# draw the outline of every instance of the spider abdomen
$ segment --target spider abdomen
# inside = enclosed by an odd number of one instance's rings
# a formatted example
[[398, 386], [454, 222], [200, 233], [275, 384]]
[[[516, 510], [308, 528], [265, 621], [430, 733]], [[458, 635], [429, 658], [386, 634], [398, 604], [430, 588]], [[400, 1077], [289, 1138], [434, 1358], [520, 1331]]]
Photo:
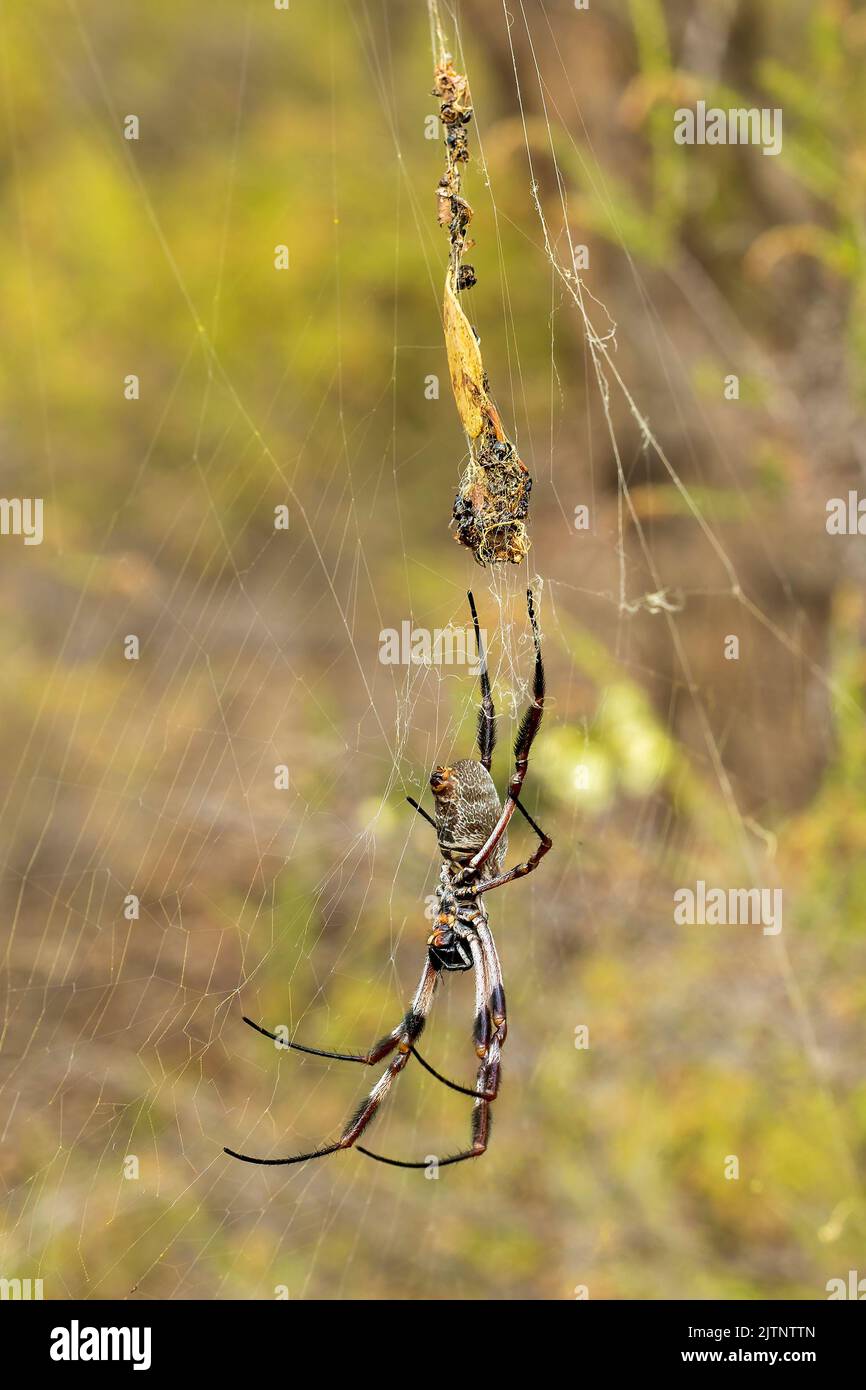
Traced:
[[[501, 804], [493, 778], [479, 760], [463, 758], [447, 768], [435, 768], [430, 780], [435, 802], [435, 815], [439, 847], [443, 857], [462, 866], [481, 850], [496, 827], [502, 810]], [[507, 851], [507, 836], [503, 835], [498, 845], [485, 866], [485, 873], [497, 873]]]

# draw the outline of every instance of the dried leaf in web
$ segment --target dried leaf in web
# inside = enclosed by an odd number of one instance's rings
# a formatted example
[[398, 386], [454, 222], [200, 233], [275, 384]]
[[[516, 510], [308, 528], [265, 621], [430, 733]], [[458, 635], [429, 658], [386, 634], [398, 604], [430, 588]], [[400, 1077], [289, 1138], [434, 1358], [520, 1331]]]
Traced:
[[460, 303], [458, 295], [476, 283], [475, 270], [462, 259], [472, 243], [466, 233], [474, 212], [461, 193], [461, 166], [469, 161], [467, 127], [473, 115], [467, 77], [455, 71], [450, 55], [443, 51], [435, 70], [434, 94], [440, 99], [440, 117], [446, 133], [446, 169], [437, 187], [438, 222], [449, 229], [450, 251], [443, 302], [443, 324], [450, 377], [457, 410], [469, 444], [469, 461], [459, 484], [452, 517], [456, 540], [470, 548], [479, 564], [521, 561], [530, 549], [526, 525], [532, 478], [505, 432], [498, 412], [491, 399], [478, 338]]
[[484, 384], [484, 370], [479, 346], [470, 324], [460, 305], [452, 287], [450, 269], [446, 279], [443, 309], [443, 321], [450, 376], [459, 415], [468, 437], [473, 441], [480, 435], [484, 425], [484, 406], [487, 400]]

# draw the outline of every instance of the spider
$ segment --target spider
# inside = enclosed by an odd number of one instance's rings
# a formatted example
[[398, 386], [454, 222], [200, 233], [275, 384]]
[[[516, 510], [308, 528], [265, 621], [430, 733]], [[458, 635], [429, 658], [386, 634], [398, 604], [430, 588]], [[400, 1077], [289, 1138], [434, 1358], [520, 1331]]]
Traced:
[[[435, 767], [429, 779], [435, 805], [434, 819], [410, 796], [407, 801], [435, 829], [442, 862], [435, 896], [438, 908], [421, 978], [411, 1005], [399, 1024], [364, 1054], [349, 1054], [309, 1047], [292, 1041], [282, 1045], [311, 1055], [372, 1066], [395, 1054], [383, 1074], [348, 1122], [337, 1142], [287, 1158], [255, 1158], [226, 1148], [224, 1152], [244, 1162], [272, 1166], [299, 1163], [356, 1146], [359, 1152], [377, 1161], [404, 1168], [428, 1168], [428, 1162], [403, 1161], [374, 1153], [357, 1142], [389, 1093], [393, 1082], [413, 1054], [426, 1070], [451, 1089], [474, 1098], [470, 1148], [439, 1161], [441, 1167], [481, 1156], [487, 1150], [491, 1126], [490, 1106], [499, 1092], [502, 1048], [506, 1038], [506, 1008], [501, 969], [482, 895], [534, 871], [553, 843], [518, 800], [528, 765], [530, 750], [542, 720], [545, 687], [540, 638], [531, 592], [526, 592], [535, 652], [532, 698], [519, 727], [514, 746], [515, 763], [503, 806], [490, 773], [496, 734], [496, 719], [474, 597], [468, 596], [478, 649], [481, 697], [477, 733], [478, 756]], [[415, 1045], [425, 1025], [442, 971], [475, 971], [474, 1044], [479, 1063], [474, 1090], [442, 1077], [418, 1052]], [[539, 845], [526, 861], [504, 870], [507, 842], [506, 827], [517, 808], [539, 838]], [[276, 1035], [245, 1017], [243, 1022], [278, 1043]]]

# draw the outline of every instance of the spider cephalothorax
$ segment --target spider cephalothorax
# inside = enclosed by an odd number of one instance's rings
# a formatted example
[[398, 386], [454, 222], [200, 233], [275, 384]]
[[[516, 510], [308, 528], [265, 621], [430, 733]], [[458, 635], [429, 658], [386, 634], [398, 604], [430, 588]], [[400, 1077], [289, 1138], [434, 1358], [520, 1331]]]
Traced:
[[[473, 596], [469, 597], [480, 663], [481, 702], [477, 738], [479, 756], [436, 767], [429, 779], [435, 802], [435, 820], [411, 798], [407, 799], [435, 830], [442, 860], [433, 929], [427, 940], [427, 957], [413, 1001], [400, 1023], [364, 1054], [337, 1053], [282, 1040], [245, 1017], [251, 1027], [289, 1048], [333, 1059], [373, 1065], [393, 1054], [389, 1065], [335, 1143], [290, 1158], [260, 1159], [225, 1149], [227, 1153], [246, 1162], [268, 1165], [292, 1164], [355, 1146], [368, 1157], [396, 1166], [427, 1169], [430, 1163], [397, 1161], [372, 1152], [356, 1143], [388, 1094], [392, 1084], [412, 1055], [446, 1087], [474, 1098], [470, 1149], [439, 1161], [441, 1166], [477, 1157], [486, 1151], [490, 1130], [490, 1106], [498, 1094], [501, 1075], [501, 1054], [507, 1031], [505, 999], [502, 974], [482, 895], [533, 871], [553, 844], [519, 801], [531, 746], [542, 720], [545, 687], [539, 635], [531, 592], [526, 595], [535, 651], [532, 698], [519, 727], [514, 746], [515, 764], [503, 805], [490, 773], [496, 730], [495, 714]], [[474, 1046], [479, 1063], [474, 1090], [446, 1079], [419, 1055], [415, 1044], [424, 1027], [442, 971], [474, 970], [475, 986]], [[506, 828], [515, 810], [519, 810], [540, 840], [530, 858], [508, 870], [502, 869], [507, 842]]]
[[449, 862], [443, 859], [439, 882], [435, 896], [437, 907], [434, 917], [434, 927], [428, 939], [428, 957], [434, 968], [460, 972], [474, 967], [471, 943], [474, 932], [473, 913], [465, 902], [459, 902], [452, 884], [453, 870]]

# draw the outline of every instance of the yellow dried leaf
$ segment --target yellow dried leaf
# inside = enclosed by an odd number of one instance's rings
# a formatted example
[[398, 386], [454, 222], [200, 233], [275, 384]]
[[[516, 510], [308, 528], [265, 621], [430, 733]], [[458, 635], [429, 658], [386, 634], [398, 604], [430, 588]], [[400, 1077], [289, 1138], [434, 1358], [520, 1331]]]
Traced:
[[454, 293], [450, 273], [446, 279], [443, 312], [444, 329], [449, 369], [455, 401], [464, 428], [470, 439], [478, 438], [483, 428], [488, 401], [483, 382], [484, 372], [480, 350], [471, 326]]

